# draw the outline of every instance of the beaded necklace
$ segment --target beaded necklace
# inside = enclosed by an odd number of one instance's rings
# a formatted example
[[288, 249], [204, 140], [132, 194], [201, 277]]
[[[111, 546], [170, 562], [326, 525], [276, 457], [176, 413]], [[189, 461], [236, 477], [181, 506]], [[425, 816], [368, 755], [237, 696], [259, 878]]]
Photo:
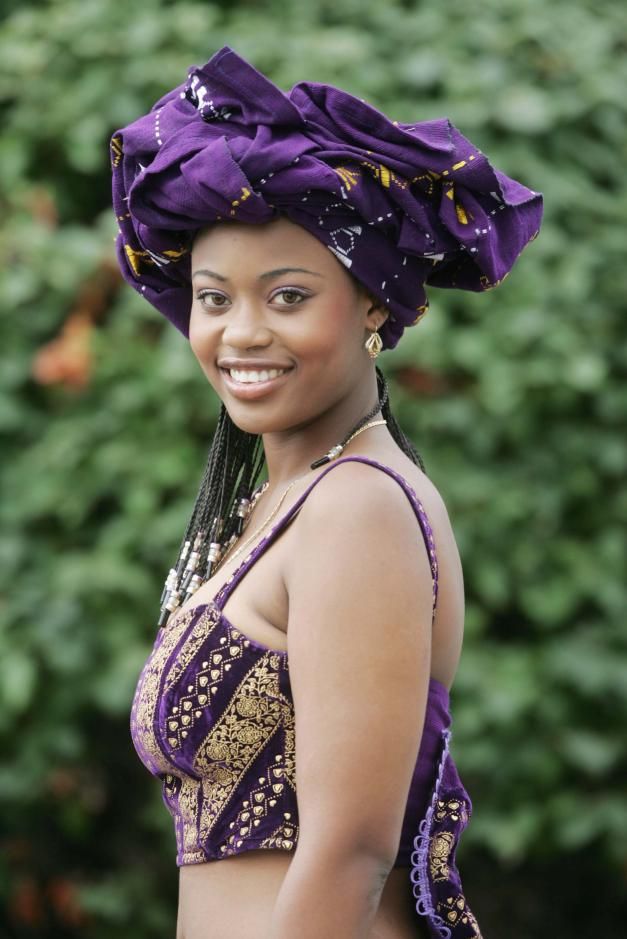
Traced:
[[[242, 553], [247, 546], [251, 543], [276, 515], [290, 489], [299, 481], [307, 476], [312, 468], [300, 475], [288, 484], [274, 508], [264, 521], [256, 530], [228, 559], [232, 561]], [[370, 427], [381, 424], [387, 424], [386, 419], [382, 419], [368, 423], [352, 434], [344, 445], [337, 445], [329, 452], [331, 460], [337, 458], [347, 444], [356, 436]], [[260, 497], [270, 484], [267, 479], [251, 499], [249, 514]], [[214, 572], [220, 569], [226, 561], [234, 542], [230, 542], [214, 568]], [[311, 466], [317, 469], [318, 460]]]
[[[225, 563], [226, 559], [233, 560], [250, 544], [275, 516], [289, 491], [298, 481], [308, 475], [308, 471], [288, 484], [274, 509], [252, 536], [231, 555], [231, 549], [241, 537], [247, 525], [252, 509], [270, 484], [268, 480], [248, 498], [240, 499], [233, 513], [237, 518], [237, 528], [226, 544], [220, 543], [219, 538], [223, 523], [219, 518], [214, 520], [215, 540], [207, 539], [209, 543], [205, 576], [198, 573], [203, 544], [206, 550], [206, 531], [200, 530], [192, 541], [186, 540], [180, 553], [176, 566], [170, 569], [163, 588], [160, 604], [159, 627], [165, 626], [171, 614], [184, 603]], [[341, 443], [335, 445], [324, 455], [310, 464], [310, 470], [317, 468], [338, 457], [350, 441], [367, 428], [380, 424], [387, 424], [387, 419], [370, 420], [383, 406], [387, 400], [387, 387], [384, 387], [383, 397], [361, 421], [355, 430]]]

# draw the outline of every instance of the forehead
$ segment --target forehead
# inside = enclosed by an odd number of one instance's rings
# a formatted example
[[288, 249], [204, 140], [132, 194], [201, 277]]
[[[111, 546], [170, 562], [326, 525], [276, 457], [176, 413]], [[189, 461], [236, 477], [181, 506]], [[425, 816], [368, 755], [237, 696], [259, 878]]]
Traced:
[[193, 242], [192, 255], [195, 259], [210, 257], [230, 257], [244, 251], [247, 257], [255, 257], [261, 260], [272, 257], [276, 261], [280, 253], [281, 260], [297, 261], [306, 258], [311, 262], [330, 268], [337, 262], [328, 248], [301, 226], [282, 216], [263, 224], [248, 224], [240, 222], [222, 221], [207, 226], [198, 232]]
[[[222, 221], [206, 226], [198, 231], [192, 247], [192, 271], [207, 268], [232, 280], [241, 277], [257, 276], [262, 273], [284, 267], [305, 268], [321, 275], [320, 284], [343, 290], [350, 289], [360, 295], [364, 288], [334, 255], [328, 247], [303, 227], [281, 215], [267, 223], [257, 224], [227, 221]], [[244, 257], [247, 263], [244, 268], [241, 263]]]

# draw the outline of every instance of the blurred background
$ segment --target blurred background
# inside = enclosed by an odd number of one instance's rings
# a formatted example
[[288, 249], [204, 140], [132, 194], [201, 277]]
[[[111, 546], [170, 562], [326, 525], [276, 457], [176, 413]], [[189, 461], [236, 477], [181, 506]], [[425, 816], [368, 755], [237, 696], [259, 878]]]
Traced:
[[618, 936], [627, 911], [625, 538], [627, 515], [627, 186], [627, 6], [619, 0], [385, 0], [324, 0], [196, 2], [69, 0], [4, 3], [0, 33], [0, 251], [0, 449], [0, 938], [173, 937], [178, 885], [173, 828], [156, 783], [139, 762], [129, 736], [129, 712], [134, 687], [154, 638], [160, 591], [193, 503], [219, 407], [184, 338], [120, 279], [114, 259], [115, 220], [110, 203], [109, 138], [227, 43], [287, 91], [300, 79], [334, 83], [405, 122], [448, 116], [500, 169], [545, 195], [545, 223], [504, 284], [484, 295], [432, 289], [430, 314], [379, 360], [391, 383], [392, 406], [448, 505], [464, 567], [468, 603], [464, 652], [452, 692], [453, 754], [473, 802], [473, 817], [457, 852], [466, 895], [486, 939]]

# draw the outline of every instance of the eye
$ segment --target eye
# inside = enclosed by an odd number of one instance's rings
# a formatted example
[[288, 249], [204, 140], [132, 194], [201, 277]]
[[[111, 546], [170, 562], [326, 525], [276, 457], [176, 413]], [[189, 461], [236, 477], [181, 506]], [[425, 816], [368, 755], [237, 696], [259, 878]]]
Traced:
[[[275, 297], [281, 295], [288, 298], [287, 303], [288, 306], [293, 306], [298, 305], [299, 302], [307, 298], [309, 296], [305, 292], [292, 288], [282, 288], [274, 295]], [[296, 298], [296, 302], [290, 302], [289, 297]]]
[[[203, 306], [207, 306], [205, 303], [205, 298], [210, 296], [226, 302], [227, 298], [222, 294], [214, 290], [205, 289], [198, 292], [197, 295], [197, 299], [201, 302]], [[220, 303], [211, 304], [210, 306], [219, 307], [223, 307], [225, 303], [218, 302]]]

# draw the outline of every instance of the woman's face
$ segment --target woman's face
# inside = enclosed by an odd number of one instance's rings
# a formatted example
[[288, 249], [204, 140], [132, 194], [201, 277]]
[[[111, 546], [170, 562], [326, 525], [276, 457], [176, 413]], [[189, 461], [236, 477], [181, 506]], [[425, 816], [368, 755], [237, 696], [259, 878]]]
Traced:
[[258, 434], [294, 429], [327, 411], [365, 381], [373, 367], [364, 343], [372, 329], [383, 324], [386, 313], [321, 242], [300, 226], [283, 217], [262, 225], [223, 221], [200, 231], [192, 248], [192, 305], [190, 321], [190, 344], [202, 368], [236, 425], [247, 432]]

